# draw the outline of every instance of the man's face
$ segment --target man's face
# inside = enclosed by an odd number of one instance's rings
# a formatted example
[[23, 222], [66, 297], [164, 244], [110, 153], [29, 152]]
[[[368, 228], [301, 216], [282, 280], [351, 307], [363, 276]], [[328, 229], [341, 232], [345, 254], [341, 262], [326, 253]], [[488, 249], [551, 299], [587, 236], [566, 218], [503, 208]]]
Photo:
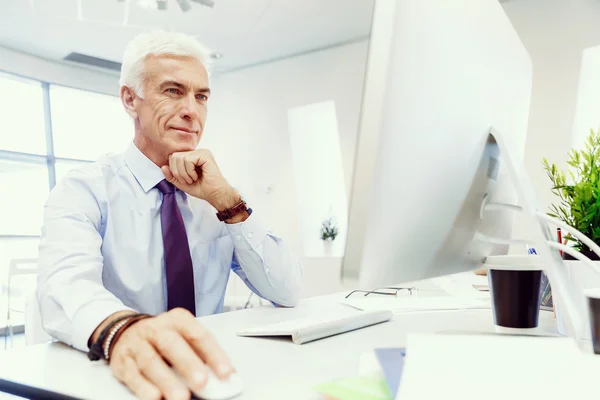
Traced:
[[138, 118], [140, 138], [146, 148], [155, 154], [164, 158], [175, 152], [190, 151], [196, 148], [202, 135], [207, 114], [207, 102], [210, 93], [208, 75], [203, 65], [196, 58], [179, 56], [151, 56], [146, 59], [146, 73], [144, 81], [144, 98], [137, 101], [135, 107]]

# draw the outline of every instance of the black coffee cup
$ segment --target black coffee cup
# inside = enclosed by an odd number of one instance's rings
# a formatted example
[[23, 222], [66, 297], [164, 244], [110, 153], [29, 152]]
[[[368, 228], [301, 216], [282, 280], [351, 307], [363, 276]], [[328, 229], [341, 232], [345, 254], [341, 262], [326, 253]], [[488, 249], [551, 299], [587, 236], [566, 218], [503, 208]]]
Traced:
[[489, 284], [493, 310], [495, 324], [500, 327], [526, 329], [536, 328], [538, 326], [539, 312], [539, 306], [541, 294], [540, 287], [542, 272], [541, 270], [502, 270], [490, 269], [488, 275]]
[[600, 354], [600, 289], [586, 291], [586, 296], [588, 300], [591, 334], [594, 352], [596, 354]]

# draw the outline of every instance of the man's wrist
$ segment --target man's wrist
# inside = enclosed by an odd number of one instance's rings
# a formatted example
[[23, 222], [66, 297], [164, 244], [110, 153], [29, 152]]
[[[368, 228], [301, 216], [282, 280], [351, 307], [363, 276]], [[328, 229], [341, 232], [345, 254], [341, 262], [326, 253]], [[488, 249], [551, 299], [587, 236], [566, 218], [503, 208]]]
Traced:
[[141, 313], [143, 314], [136, 314], [127, 318], [123, 322], [123, 324], [115, 328], [113, 332], [109, 336], [103, 345], [104, 355], [106, 360], [110, 362], [112, 355], [113, 350], [117, 342], [120, 338], [122, 334], [134, 324], [144, 319], [150, 318], [154, 317], [151, 315]]
[[[232, 208], [239, 204], [242, 200], [241, 197], [237, 191], [231, 187], [223, 189], [219, 195], [214, 198], [216, 199], [208, 202], [219, 212], [221, 212]], [[250, 216], [249, 212], [245, 211], [244, 212], [240, 212], [223, 221], [227, 224], [234, 224], [243, 222]]]
[[108, 326], [115, 320], [123, 316], [137, 314], [130, 310], [125, 310], [121, 311], [112, 314], [103, 321], [95, 330], [90, 337], [88, 341], [88, 347], [90, 347], [92, 343], [95, 343], [98, 339], [102, 331]]
[[233, 188], [229, 187], [222, 190], [214, 199], [209, 202], [217, 211], [223, 211], [232, 207], [241, 201], [241, 197]]
[[249, 217], [249, 213], [246, 211], [244, 211], [224, 221], [227, 224], [234, 224], [243, 222]]

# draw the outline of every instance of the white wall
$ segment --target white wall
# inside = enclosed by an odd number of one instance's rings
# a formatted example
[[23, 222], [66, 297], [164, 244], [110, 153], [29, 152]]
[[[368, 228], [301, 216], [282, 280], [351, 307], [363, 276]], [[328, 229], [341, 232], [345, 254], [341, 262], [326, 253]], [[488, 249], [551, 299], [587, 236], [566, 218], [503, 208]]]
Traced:
[[[292, 152], [293, 169], [297, 199], [301, 218], [303, 253], [305, 257], [343, 256], [346, 239], [348, 207], [340, 145], [340, 139], [335, 102], [333, 100], [288, 109], [290, 143]], [[338, 230], [338, 235], [333, 242], [321, 240], [319, 228], [326, 218], [332, 218], [332, 223]], [[325, 251], [324, 244], [330, 246], [329, 251]]]
[[4, 47], [0, 47], [0, 72], [5, 72], [15, 74], [20, 76], [48, 82], [61, 85], [117, 96], [119, 93], [118, 74], [99, 71], [56, 62], [47, 60], [15, 51]]
[[[267, 227], [282, 237], [302, 259], [305, 279], [305, 296], [312, 296], [341, 290], [340, 277], [341, 258], [319, 258], [305, 256], [303, 247], [298, 194], [295, 186], [288, 120], [288, 109], [301, 106], [333, 100], [335, 104], [346, 192], [348, 196], [352, 176], [368, 44], [364, 41], [224, 74], [214, 77], [212, 84], [213, 91], [205, 135], [200, 144], [212, 150], [224, 174], [247, 198]], [[247, 291], [242, 285], [234, 283], [237, 296]], [[319, 226], [315, 226], [315, 235], [318, 235]]]
[[[348, 193], [351, 179], [368, 43], [364, 41], [219, 75], [214, 76], [212, 83], [213, 95], [210, 102], [207, 129], [200, 146], [212, 149], [224, 175], [248, 198], [250, 204], [267, 226], [282, 237], [301, 257], [303, 252], [298, 198], [294, 179], [288, 122], [288, 109], [295, 107], [331, 100], [335, 102], [346, 193]], [[118, 93], [118, 76], [48, 61], [0, 47], [0, 70], [22, 76], [67, 86], [113, 95]], [[305, 271], [305, 296], [317, 295], [342, 289], [339, 280], [341, 258], [324, 258], [302, 257]], [[235, 280], [231, 283], [229, 292], [239, 296], [247, 295], [247, 290]], [[315, 235], [318, 235], [319, 226], [315, 226]], [[267, 194], [266, 187], [272, 188]]]
[[[216, 76], [212, 83], [213, 89], [206, 132], [201, 144], [212, 150], [224, 174], [249, 200], [268, 227], [285, 239], [299, 255], [303, 253], [302, 245], [299, 206], [294, 178], [288, 121], [288, 109], [331, 100], [335, 101], [346, 192], [349, 193], [360, 109], [368, 42], [364, 41]], [[315, 235], [318, 235], [319, 226], [315, 226]], [[271, 187], [271, 193], [266, 192], [266, 187]]]
[[[600, 17], [600, 3], [592, 0], [514, 0], [503, 3], [504, 9], [529, 52], [533, 62], [533, 83], [528, 134], [525, 151], [524, 164], [537, 193], [541, 209], [546, 210], [549, 205], [556, 200], [550, 190], [551, 185], [541, 165], [542, 157], [546, 157], [563, 169], [572, 144], [582, 60], [582, 53], [585, 48], [600, 44], [600, 26], [597, 22]], [[514, 234], [520, 237], [529, 236], [525, 225], [516, 223]]]
[[577, 100], [571, 145], [575, 148], [582, 148], [586, 139], [590, 133], [590, 128], [597, 132], [600, 127], [600, 46], [596, 46], [584, 50], [581, 64], [581, 68]]

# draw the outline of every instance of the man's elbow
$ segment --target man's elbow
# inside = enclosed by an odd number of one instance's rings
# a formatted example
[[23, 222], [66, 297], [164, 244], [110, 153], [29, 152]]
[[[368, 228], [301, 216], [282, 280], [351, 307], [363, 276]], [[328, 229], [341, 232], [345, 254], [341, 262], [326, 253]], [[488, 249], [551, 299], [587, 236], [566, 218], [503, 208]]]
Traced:
[[287, 291], [280, 296], [277, 297], [281, 297], [275, 301], [274, 301], [278, 306], [283, 307], [291, 308], [297, 306], [300, 302], [302, 291], [302, 285], [298, 283], [290, 287], [286, 287]]

